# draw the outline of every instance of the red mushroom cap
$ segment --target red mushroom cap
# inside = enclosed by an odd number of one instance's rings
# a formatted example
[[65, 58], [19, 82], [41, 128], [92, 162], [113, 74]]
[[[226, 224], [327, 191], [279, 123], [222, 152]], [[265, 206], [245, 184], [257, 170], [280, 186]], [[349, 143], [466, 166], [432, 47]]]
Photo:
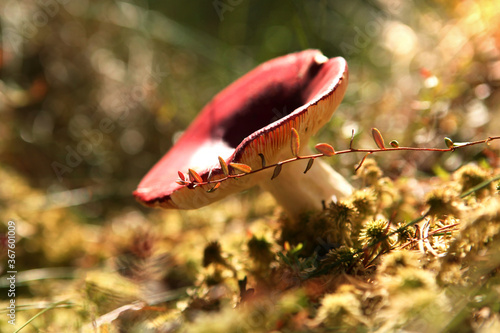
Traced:
[[218, 156], [222, 157], [228, 164], [232, 162], [248, 164], [253, 170], [261, 167], [261, 159], [258, 154], [263, 153], [268, 164], [276, 162], [290, 156], [290, 135], [292, 127], [297, 130], [303, 143], [327, 122], [344, 96], [348, 79], [348, 71], [346, 61], [340, 57], [328, 59], [319, 50], [307, 50], [276, 58], [262, 64], [233, 83], [214, 97], [204, 108], [167, 154], [154, 166], [142, 180], [134, 194], [137, 199], [148, 206], [160, 206], [166, 208], [191, 209], [201, 207], [228, 195], [257, 184], [263, 176], [268, 177], [265, 171], [238, 179], [231, 179], [223, 182], [218, 190], [212, 193], [205, 192], [214, 185], [205, 185], [190, 189], [187, 185], [177, 185], [178, 171], [187, 173], [188, 168], [195, 169], [204, 181], [212, 169], [212, 179], [222, 178], [223, 174], [218, 161]]

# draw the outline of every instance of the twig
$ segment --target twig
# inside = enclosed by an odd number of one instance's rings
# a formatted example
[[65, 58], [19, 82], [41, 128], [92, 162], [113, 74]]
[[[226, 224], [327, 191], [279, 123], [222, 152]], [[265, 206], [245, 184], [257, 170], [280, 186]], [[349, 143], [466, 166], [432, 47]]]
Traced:
[[[462, 143], [454, 143], [450, 138], [445, 138], [445, 142], [448, 147], [444, 148], [407, 147], [402, 147], [395, 145], [388, 147], [380, 146], [382, 140], [378, 140], [377, 145], [380, 148], [363, 149], [353, 148], [354, 130], [353, 132], [348, 149], [338, 151], [334, 151], [332, 146], [332, 153], [321, 153], [299, 156], [298, 155], [288, 159], [280, 161], [276, 163], [267, 165], [263, 163], [261, 169], [252, 169], [249, 167], [243, 172], [231, 175], [224, 172], [225, 177], [213, 180], [201, 181], [195, 177], [190, 177], [189, 182], [187, 178], [180, 178], [177, 182], [182, 185], [186, 185], [191, 188], [203, 185], [214, 184], [221, 183], [230, 179], [243, 177], [261, 172], [270, 169], [282, 166], [282, 165], [302, 160], [314, 159], [319, 158], [352, 153], [365, 153], [365, 155], [356, 168], [356, 170], [360, 168], [367, 156], [371, 154], [386, 152], [403, 151], [419, 151], [442, 152], [452, 152], [458, 149], [481, 144], [488, 144], [492, 141], [500, 139], [500, 136], [491, 136], [486, 139]], [[490, 182], [500, 179], [500, 175], [487, 183], [478, 185], [478, 187], [485, 186]], [[466, 195], [474, 192], [475, 188], [468, 191]], [[221, 163], [222, 168], [227, 167], [225, 163]], [[190, 174], [193, 174], [193, 170], [189, 168]], [[330, 146], [326, 144], [319, 144], [323, 146]], [[238, 164], [240, 168], [243, 164]], [[210, 191], [215, 191], [213, 187]], [[378, 129], [376, 132], [379, 134]]]

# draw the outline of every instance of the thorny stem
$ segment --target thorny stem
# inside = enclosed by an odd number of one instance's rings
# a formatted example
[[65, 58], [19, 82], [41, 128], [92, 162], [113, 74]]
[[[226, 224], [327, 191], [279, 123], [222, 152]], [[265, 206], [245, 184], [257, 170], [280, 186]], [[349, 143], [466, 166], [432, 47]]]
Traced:
[[[436, 148], [414, 147], [389, 147], [369, 149], [361, 149], [353, 148], [353, 140], [350, 141], [350, 148], [340, 151], [336, 151], [334, 155], [338, 155], [352, 153], [365, 153], [365, 156], [356, 168], [359, 169], [364, 161], [367, 155], [377, 153], [399, 151], [420, 151], [443, 152], [452, 152], [458, 149], [471, 146], [488, 143], [495, 140], [499, 140], [500, 136], [491, 136], [486, 139], [463, 143], [457, 143], [448, 148]], [[269, 165], [265, 165], [259, 169], [252, 170], [246, 173], [240, 173], [232, 175], [228, 175], [222, 178], [214, 180], [210, 180], [203, 182], [195, 182], [196, 186], [220, 183], [232, 178], [239, 178], [260, 172], [269, 169], [274, 168], [279, 164], [281, 165], [291, 163], [299, 160], [314, 159], [328, 156], [322, 153], [314, 154], [301, 156], [297, 156]]]

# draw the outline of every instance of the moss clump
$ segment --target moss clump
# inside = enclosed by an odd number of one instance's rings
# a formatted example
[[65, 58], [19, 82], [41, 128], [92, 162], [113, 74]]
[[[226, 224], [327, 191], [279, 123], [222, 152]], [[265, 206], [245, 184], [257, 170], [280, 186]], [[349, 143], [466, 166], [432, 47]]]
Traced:
[[363, 189], [354, 192], [350, 199], [351, 204], [357, 211], [361, 220], [363, 220], [375, 214], [377, 210], [377, 199], [376, 195], [374, 191], [370, 189]]
[[352, 286], [346, 285], [339, 288], [338, 292], [331, 294], [327, 294], [321, 301], [320, 307], [314, 320], [317, 324], [322, 326], [329, 330], [340, 330], [344, 332], [355, 332], [365, 326], [367, 321], [363, 314], [359, 291]]
[[211, 264], [219, 264], [224, 266], [228, 265], [227, 264], [226, 260], [222, 257], [222, 250], [219, 242], [215, 241], [211, 242], [205, 247], [203, 255], [203, 267], [207, 267]]
[[386, 247], [389, 246], [388, 240], [386, 236], [389, 230], [389, 221], [382, 219], [376, 219], [378, 220], [373, 220], [365, 224], [365, 225], [361, 231], [359, 236], [359, 240], [361, 244], [365, 246], [374, 244], [381, 241], [385, 244]]
[[247, 243], [248, 248], [250, 257], [254, 261], [257, 272], [264, 272], [268, 268], [270, 264], [275, 258], [275, 254], [271, 250], [272, 244], [264, 238], [258, 238], [254, 235]]
[[439, 217], [451, 215], [453, 216], [457, 216], [459, 211], [458, 206], [457, 208], [459, 196], [457, 191], [450, 187], [441, 187], [432, 190], [426, 195], [425, 199], [425, 203], [429, 208], [428, 213], [429, 215]]
[[417, 269], [421, 267], [419, 260], [420, 256], [416, 252], [403, 250], [390, 252], [383, 258], [379, 268], [378, 269], [379, 274], [388, 275], [394, 275], [398, 274], [400, 270], [408, 268], [415, 268]]
[[322, 265], [328, 266], [331, 269], [337, 272], [346, 272], [351, 270], [356, 267], [359, 263], [359, 259], [360, 257], [357, 250], [353, 248], [345, 246], [338, 247], [340, 248], [330, 250], [322, 261]]
[[414, 230], [412, 226], [408, 226], [406, 222], [400, 222], [396, 224], [395, 235], [397, 238], [397, 243], [401, 245], [402, 245], [415, 238], [415, 234]]
[[323, 255], [329, 250], [344, 244], [351, 246], [358, 236], [354, 237], [352, 232], [353, 226], [359, 223], [358, 212], [349, 201], [342, 201], [338, 202], [331, 202], [327, 205], [325, 205], [322, 211], [303, 215], [302, 220], [298, 223], [292, 223], [282, 219], [281, 242], [283, 245], [286, 241], [293, 245], [302, 244], [303, 248], [301, 253], [304, 255], [313, 253], [318, 251]]
[[[461, 187], [461, 193], [465, 192], [486, 181], [490, 179], [490, 173], [476, 165], [466, 165], [457, 170], [454, 174], [454, 176], [458, 181]], [[486, 186], [474, 192], [475, 196], [480, 199], [482, 199], [493, 193], [494, 187], [493, 183], [491, 183]]]
[[382, 170], [378, 166], [375, 160], [367, 158], [363, 163], [361, 167], [357, 171], [357, 175], [362, 181], [364, 186], [372, 186], [376, 184], [383, 174]]

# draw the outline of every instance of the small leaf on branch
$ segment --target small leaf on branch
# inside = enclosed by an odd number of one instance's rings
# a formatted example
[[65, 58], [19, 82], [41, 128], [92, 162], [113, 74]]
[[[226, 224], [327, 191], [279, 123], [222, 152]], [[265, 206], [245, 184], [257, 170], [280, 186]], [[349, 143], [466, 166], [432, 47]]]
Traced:
[[399, 144], [398, 141], [394, 140], [393, 139], [390, 143], [391, 146], [395, 148], [399, 148]]
[[331, 156], [335, 155], [335, 151], [333, 147], [330, 145], [326, 143], [320, 143], [316, 145], [315, 144], [315, 149], [321, 153], [326, 156]]
[[280, 173], [282, 169], [282, 164], [280, 164], [278, 163], [275, 168], [272, 176], [271, 180], [275, 179]]
[[376, 128], [372, 128], [372, 135], [375, 142], [378, 147], [383, 150], [386, 149], [383, 137], [379, 130]]
[[355, 172], [357, 172], [361, 167], [366, 159], [371, 153], [367, 153], [362, 159], [358, 165], [355, 169]]
[[191, 182], [195, 182], [202, 183], [203, 181], [201, 177], [196, 171], [192, 169], [188, 169], [189, 175], [189, 179], [190, 177]]
[[265, 168], [266, 167], [266, 163], [265, 156], [261, 153], [257, 154], [259, 155], [262, 161], [262, 168]]
[[245, 164], [239, 163], [230, 163], [229, 165], [234, 169], [235, 169], [244, 173], [250, 173], [252, 171], [251, 167]]
[[180, 171], [178, 171], [178, 175], [180, 179], [180, 180], [185, 181], [186, 181], [186, 177], [185, 177], [184, 173], [183, 173]]
[[222, 171], [225, 176], [228, 176], [229, 174], [228, 166], [227, 165], [223, 158], [219, 156], [218, 158]]
[[293, 156], [297, 156], [300, 148], [300, 140], [299, 135], [296, 129], [292, 127], [291, 132], [291, 148], [292, 154]]
[[446, 145], [449, 148], [453, 148], [454, 144], [454, 143], [450, 138], [446, 137], [445, 138], [444, 140]]
[[351, 149], [353, 149], [353, 144], [355, 131], [356, 130], [352, 129], [351, 140], [350, 138], [349, 149], [353, 150]]
[[207, 189], [207, 193], [211, 193], [215, 191], [221, 186], [221, 182], [219, 182], [214, 185], [216, 186], [214, 186], [208, 190]]
[[182, 185], [187, 185], [190, 183], [188, 182], [183, 180], [180, 180], [176, 181], [177, 184]]
[[312, 158], [310, 159], [309, 160], [307, 166], [304, 172], [305, 175], [308, 171], [309, 171], [312, 166], [314, 162], [314, 159]]

